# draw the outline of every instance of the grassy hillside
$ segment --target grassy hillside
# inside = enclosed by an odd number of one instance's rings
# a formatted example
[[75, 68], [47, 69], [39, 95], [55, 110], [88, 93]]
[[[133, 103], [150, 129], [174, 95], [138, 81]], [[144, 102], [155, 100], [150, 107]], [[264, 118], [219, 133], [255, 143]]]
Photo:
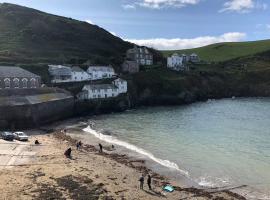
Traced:
[[270, 40], [262, 40], [264, 41], [244, 42], [224, 43], [220, 43], [207, 46], [198, 48], [183, 50], [167, 51], [163, 51], [163, 54], [166, 56], [170, 55], [175, 52], [181, 53], [185, 53], [190, 54], [194, 52], [198, 54], [203, 60], [211, 62], [216, 62], [225, 61], [233, 59], [240, 57], [247, 56], [263, 52], [269, 50], [270, 50]]
[[96, 64], [113, 63], [117, 64], [121, 63], [127, 49], [133, 47], [133, 44], [126, 42], [103, 29], [95, 25], [87, 24], [89, 23], [49, 14], [36, 10], [12, 4], [2, 3], [4, 4], [0, 4], [0, 63], [46, 63], [50, 62], [59, 63], [70, 63], [79, 64], [87, 61]]

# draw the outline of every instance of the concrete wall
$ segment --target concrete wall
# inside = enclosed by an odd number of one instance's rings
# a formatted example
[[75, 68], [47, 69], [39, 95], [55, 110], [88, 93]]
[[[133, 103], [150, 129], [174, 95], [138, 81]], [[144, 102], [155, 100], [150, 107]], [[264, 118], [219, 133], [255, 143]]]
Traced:
[[73, 97], [69, 97], [69, 98], [51, 101], [43, 103], [35, 104], [27, 104], [14, 106], [0, 106], [0, 130], [11, 129], [28, 128], [33, 127], [37, 127], [43, 124], [67, 118], [72, 116], [73, 114], [74, 101]]
[[28, 95], [14, 95], [14, 91], [9, 93], [6, 90], [6, 93], [0, 95], [0, 130], [14, 130], [26, 128], [30, 128], [37, 127], [44, 124], [67, 118], [73, 116], [74, 112], [74, 97], [67, 92], [63, 90], [55, 89], [57, 90], [45, 89], [37, 91], [28, 90]]

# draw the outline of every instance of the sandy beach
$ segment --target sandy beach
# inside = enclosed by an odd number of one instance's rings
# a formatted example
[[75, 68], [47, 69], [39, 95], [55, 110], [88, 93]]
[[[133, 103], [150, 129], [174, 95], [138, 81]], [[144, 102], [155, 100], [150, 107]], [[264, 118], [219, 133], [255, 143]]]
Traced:
[[[110, 147], [106, 147], [103, 153], [98, 152], [97, 146], [87, 144], [83, 144], [81, 150], [76, 150], [76, 144], [77, 140], [66, 134], [57, 131], [50, 134], [30, 136], [30, 141], [26, 143], [16, 142], [9, 151], [1, 149], [0, 156], [2, 163], [0, 171], [0, 185], [1, 199], [146, 199], [203, 199], [246, 199], [226, 189], [219, 188], [213, 189], [202, 189], [179, 187], [171, 180], [152, 171], [145, 166], [144, 160], [138, 160], [130, 159], [127, 155], [123, 155], [110, 152]], [[139, 190], [139, 177], [143, 174], [149, 174], [153, 177], [152, 183], [153, 191], [149, 190], [146, 183], [143, 190]], [[168, 183], [175, 187], [175, 192], [169, 193], [162, 191], [162, 186]], [[72, 159], [66, 158], [63, 154], [68, 147], [72, 147]], [[42, 145], [33, 145], [36, 138], [40, 141]], [[15, 150], [20, 147], [20, 150]]]

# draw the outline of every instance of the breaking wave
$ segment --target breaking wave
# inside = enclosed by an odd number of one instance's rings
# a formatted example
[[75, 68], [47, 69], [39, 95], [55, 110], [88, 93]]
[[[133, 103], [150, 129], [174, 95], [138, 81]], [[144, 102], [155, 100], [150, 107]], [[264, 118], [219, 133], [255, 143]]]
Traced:
[[110, 135], [105, 135], [93, 129], [89, 126], [86, 128], [82, 130], [91, 134], [101, 140], [115, 145], [121, 146], [138, 153], [145, 156], [159, 164], [165, 167], [179, 171], [180, 173], [184, 175], [189, 176], [189, 173], [179, 168], [177, 164], [168, 160], [163, 160], [155, 157], [152, 153], [148, 152], [145, 150], [136, 146], [120, 140]]

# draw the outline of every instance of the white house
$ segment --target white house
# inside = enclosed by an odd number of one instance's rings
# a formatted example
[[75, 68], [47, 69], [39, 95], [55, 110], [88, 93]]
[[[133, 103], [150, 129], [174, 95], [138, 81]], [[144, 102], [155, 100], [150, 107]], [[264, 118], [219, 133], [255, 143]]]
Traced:
[[60, 65], [49, 65], [49, 69], [48, 70], [52, 80], [51, 81], [52, 83], [69, 82], [71, 81], [71, 68], [66, 66]]
[[199, 57], [196, 53], [192, 53], [190, 56], [190, 61], [195, 63], [200, 61]]
[[179, 71], [180, 70], [183, 68], [183, 57], [178, 55], [177, 53], [174, 53], [172, 56], [167, 58], [167, 67], [172, 69], [175, 70]]
[[128, 92], [127, 91], [127, 81], [124, 80], [119, 78], [119, 79], [114, 80], [111, 84], [89, 84], [84, 86], [82, 90], [77, 96], [78, 98], [82, 100], [89, 99], [109, 98], [116, 97], [120, 94]]
[[127, 85], [127, 81], [120, 78], [119, 78], [115, 80], [114, 79], [113, 84], [117, 87], [118, 91], [119, 94], [124, 93], [126, 93], [128, 90]]
[[180, 56], [184, 59], [183, 60], [184, 63], [189, 62], [189, 55], [183, 54]]
[[71, 70], [71, 80], [69, 81], [74, 82], [86, 81], [91, 79], [90, 75], [85, 71], [82, 69], [78, 67], [72, 67]]
[[114, 70], [112, 66], [89, 66], [87, 70], [87, 72], [90, 76], [91, 80], [95, 80], [108, 78], [112, 78], [116, 75]]

